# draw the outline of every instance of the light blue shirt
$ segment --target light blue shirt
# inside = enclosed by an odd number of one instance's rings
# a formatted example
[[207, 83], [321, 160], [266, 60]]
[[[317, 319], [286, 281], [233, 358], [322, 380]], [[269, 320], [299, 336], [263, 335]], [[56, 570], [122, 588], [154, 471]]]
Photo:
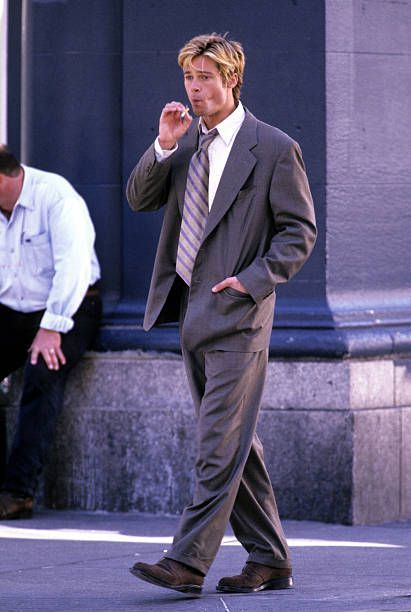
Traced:
[[65, 333], [73, 327], [73, 317], [84, 297], [88, 287], [100, 279], [100, 268], [94, 249], [95, 231], [85, 202], [68, 181], [59, 175], [24, 166], [24, 177], [22, 190], [9, 220], [0, 212], [0, 303], [19, 312], [30, 312], [46, 309], [39, 327]]

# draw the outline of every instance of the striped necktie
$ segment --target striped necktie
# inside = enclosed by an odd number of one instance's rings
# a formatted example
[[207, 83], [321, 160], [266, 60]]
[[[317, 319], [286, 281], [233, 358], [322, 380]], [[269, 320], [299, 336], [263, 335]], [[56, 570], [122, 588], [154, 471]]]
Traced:
[[208, 200], [208, 190], [209, 168], [208, 147], [218, 134], [218, 130], [214, 129], [206, 134], [201, 134], [198, 148], [191, 159], [187, 178], [182, 221], [177, 254], [176, 271], [185, 282], [190, 286], [192, 273], [195, 261], [202, 239], [209, 211]]

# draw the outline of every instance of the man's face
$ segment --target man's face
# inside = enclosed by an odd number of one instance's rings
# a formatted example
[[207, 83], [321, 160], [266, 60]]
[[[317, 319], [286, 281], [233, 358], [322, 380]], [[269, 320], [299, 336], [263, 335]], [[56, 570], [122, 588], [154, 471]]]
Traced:
[[228, 83], [224, 83], [215, 62], [206, 56], [199, 56], [194, 58], [191, 65], [184, 70], [184, 78], [185, 88], [194, 114], [198, 116], [202, 117], [208, 129], [212, 128], [232, 113], [235, 107], [232, 90], [238, 81], [235, 75]]
[[8, 184], [7, 178], [9, 178], [7, 176], [1, 173], [0, 174], [0, 207], [4, 207], [7, 200], [8, 192], [7, 184]]
[[22, 169], [16, 177], [12, 177], [5, 174], [0, 173], [0, 209], [7, 211], [12, 211], [20, 194], [22, 188], [24, 173]]

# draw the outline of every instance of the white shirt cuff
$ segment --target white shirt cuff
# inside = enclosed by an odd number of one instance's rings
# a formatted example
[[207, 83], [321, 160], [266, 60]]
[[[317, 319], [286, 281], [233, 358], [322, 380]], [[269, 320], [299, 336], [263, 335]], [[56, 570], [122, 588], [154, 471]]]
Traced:
[[177, 143], [174, 148], [170, 150], [166, 149], [166, 150], [162, 149], [159, 143], [159, 138], [157, 137], [154, 143], [154, 147], [155, 151], [156, 159], [159, 162], [163, 161], [169, 157], [171, 155], [177, 150], [178, 146]]
[[74, 321], [70, 318], [59, 315], [54, 314], [47, 311], [43, 314], [39, 327], [58, 332], [65, 333], [71, 330], [74, 325]]

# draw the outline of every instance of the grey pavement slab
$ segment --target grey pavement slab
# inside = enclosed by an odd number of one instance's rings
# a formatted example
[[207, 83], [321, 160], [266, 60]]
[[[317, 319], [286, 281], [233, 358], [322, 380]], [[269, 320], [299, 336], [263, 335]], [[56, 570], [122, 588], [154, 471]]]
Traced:
[[4, 521], [0, 523], [0, 612], [99, 611], [171, 612], [316, 611], [384, 611], [397, 610], [411, 612], [411, 521], [372, 526], [347, 526], [301, 521], [285, 521], [284, 525], [292, 548], [295, 583], [294, 590], [264, 592], [250, 595], [222, 594], [214, 590], [220, 576], [238, 573], [245, 560], [245, 553], [229, 532], [206, 579], [202, 597], [195, 598], [152, 586], [133, 577], [127, 569], [137, 560], [157, 561], [169, 546], [178, 518], [129, 513], [95, 513], [44, 510], [37, 512], [32, 520]]

